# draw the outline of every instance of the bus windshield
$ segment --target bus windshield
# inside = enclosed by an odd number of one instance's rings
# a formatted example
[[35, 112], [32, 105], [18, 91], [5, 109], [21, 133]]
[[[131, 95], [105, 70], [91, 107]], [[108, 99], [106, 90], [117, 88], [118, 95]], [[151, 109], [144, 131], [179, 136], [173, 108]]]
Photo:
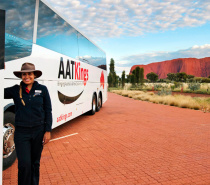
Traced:
[[5, 10], [6, 12], [5, 44], [5, 62], [25, 57], [31, 55], [32, 48], [33, 34], [34, 23], [35, 5], [35, 0], [18, 0], [16, 1], [12, 0], [9, 0], [5, 1], [1, 1], [0, 4], [0, 9]]

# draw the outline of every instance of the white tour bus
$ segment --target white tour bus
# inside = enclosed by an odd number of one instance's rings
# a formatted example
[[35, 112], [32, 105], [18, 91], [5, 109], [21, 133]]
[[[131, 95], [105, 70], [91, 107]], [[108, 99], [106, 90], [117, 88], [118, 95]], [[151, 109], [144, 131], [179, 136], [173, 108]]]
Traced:
[[[28, 62], [34, 63], [37, 69], [41, 70], [43, 74], [38, 80], [41, 84], [46, 85], [49, 91], [51, 97], [52, 105], [53, 123], [52, 127], [54, 128], [86, 112], [93, 114], [101, 108], [103, 103], [107, 100], [107, 82], [106, 59], [105, 53], [85, 36], [76, 29], [44, 0], [7, 0], [0, 3], [0, 10], [5, 10], [6, 14], [5, 33], [5, 70], [4, 87], [9, 87], [15, 84], [19, 84], [20, 80], [13, 75], [13, 71], [20, 70], [23, 63]], [[14, 142], [15, 107], [12, 100], [3, 100], [4, 112], [3, 153], [3, 157], [4, 169], [11, 165], [16, 158]]]

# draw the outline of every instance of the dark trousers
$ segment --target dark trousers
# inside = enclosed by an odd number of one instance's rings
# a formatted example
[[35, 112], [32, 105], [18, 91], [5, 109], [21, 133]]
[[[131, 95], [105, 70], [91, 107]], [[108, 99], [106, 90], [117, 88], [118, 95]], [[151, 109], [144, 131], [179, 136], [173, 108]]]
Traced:
[[14, 140], [16, 148], [16, 152], [18, 160], [18, 185], [38, 185], [39, 183], [39, 176], [40, 160], [43, 147], [42, 143], [44, 134], [44, 125], [39, 125], [41, 126], [32, 127], [32, 128], [16, 126], [14, 138]]

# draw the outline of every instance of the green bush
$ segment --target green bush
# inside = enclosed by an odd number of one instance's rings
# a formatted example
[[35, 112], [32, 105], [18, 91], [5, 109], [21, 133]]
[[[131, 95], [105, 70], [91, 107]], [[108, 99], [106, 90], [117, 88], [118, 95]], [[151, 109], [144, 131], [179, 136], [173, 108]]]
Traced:
[[173, 90], [176, 88], [175, 85], [172, 85], [171, 88]]
[[187, 89], [183, 91], [185, 92], [183, 93], [190, 93], [203, 94], [210, 94], [210, 92], [204, 89], [201, 89], [193, 91], [189, 89]]
[[174, 84], [175, 88], [179, 88], [182, 87], [182, 83], [178, 82], [175, 81]]
[[161, 84], [155, 84], [154, 86], [154, 90], [158, 90], [163, 87], [162, 86]]
[[210, 78], [203, 78], [202, 81], [202, 83], [210, 83]]
[[171, 95], [172, 93], [172, 91], [168, 89], [164, 88], [162, 88], [160, 92], [159, 90], [157, 94], [161, 96], [166, 95]]
[[210, 78], [200, 77], [196, 77], [193, 79], [195, 82], [206, 83], [210, 83]]
[[193, 90], [191, 91], [195, 91], [199, 89], [200, 89], [200, 83], [189, 83], [188, 85], [188, 89]]
[[149, 83], [150, 81], [151, 80], [145, 79], [144, 78], [144, 83]]

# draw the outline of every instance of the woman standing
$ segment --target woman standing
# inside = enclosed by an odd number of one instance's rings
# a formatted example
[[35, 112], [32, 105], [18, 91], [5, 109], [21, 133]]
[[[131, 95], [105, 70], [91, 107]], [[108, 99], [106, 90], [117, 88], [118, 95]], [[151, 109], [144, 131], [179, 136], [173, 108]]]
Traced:
[[49, 142], [51, 136], [52, 116], [52, 112], [50, 96], [46, 86], [39, 84], [35, 79], [40, 77], [43, 73], [39, 70], [35, 70], [34, 64], [30, 63], [24, 63], [21, 68], [21, 71], [15, 71], [14, 75], [22, 79], [20, 85], [15, 85], [11, 87], [5, 89], [4, 93], [5, 99], [13, 98], [15, 105], [15, 130], [14, 139], [18, 161], [18, 185], [39, 185], [39, 171], [41, 154], [43, 149], [43, 145]]

